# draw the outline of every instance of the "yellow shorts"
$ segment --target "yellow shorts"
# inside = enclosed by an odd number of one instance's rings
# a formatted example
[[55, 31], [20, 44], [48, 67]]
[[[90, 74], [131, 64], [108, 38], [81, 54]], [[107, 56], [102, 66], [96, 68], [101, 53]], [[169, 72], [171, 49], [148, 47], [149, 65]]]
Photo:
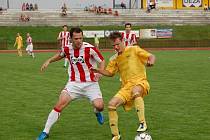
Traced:
[[21, 46], [17, 46], [17, 49], [21, 49], [23, 47]]
[[124, 105], [124, 110], [127, 111], [129, 111], [133, 106], [133, 101], [132, 90], [134, 86], [141, 86], [143, 89], [143, 94], [144, 96], [148, 94], [150, 87], [148, 81], [145, 79], [141, 80], [143, 79], [135, 79], [137, 80], [132, 80], [128, 82], [124, 85], [122, 87], [114, 97], [117, 97], [123, 100], [124, 104], [123, 107]]

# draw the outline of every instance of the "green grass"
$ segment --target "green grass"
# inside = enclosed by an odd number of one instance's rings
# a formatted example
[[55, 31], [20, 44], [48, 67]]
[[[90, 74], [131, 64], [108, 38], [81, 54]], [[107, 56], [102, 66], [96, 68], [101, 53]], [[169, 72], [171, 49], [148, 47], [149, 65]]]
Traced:
[[[151, 86], [150, 94], [145, 99], [146, 113], [146, 117], [150, 133], [154, 140], [209, 140], [210, 136], [209, 132], [210, 128], [210, 123], [209, 119], [210, 111], [210, 77], [210, 57], [209, 51], [153, 51], [157, 58], [156, 66], [147, 69], [148, 78]], [[62, 67], [63, 61], [51, 64], [47, 70], [43, 73], [39, 72], [40, 65], [49, 57], [54, 53], [38, 53], [35, 60], [25, 55], [21, 58], [17, 57], [16, 54], [0, 54], [0, 82], [1, 80], [0, 89], [0, 140], [26, 140], [35, 139], [42, 130], [48, 115], [58, 98], [59, 93], [64, 86], [67, 80], [67, 75], [66, 70]], [[60, 120], [53, 127], [50, 134], [50, 139], [55, 140], [76, 140], [80, 139], [89, 140], [110, 140], [111, 136], [108, 124], [107, 107], [104, 112], [106, 123], [102, 126], [98, 125], [91, 106], [87, 100], [73, 102], [62, 112]], [[125, 112], [121, 107], [118, 111], [119, 115], [119, 128], [122, 134], [123, 140], [133, 140], [138, 125], [137, 117], [135, 111]], [[118, 77], [116, 76], [112, 78], [103, 77], [100, 83], [103, 94], [106, 107], [109, 100], [117, 91], [120, 87]], [[103, 53], [107, 59], [112, 54], [111, 52]]]
[[[33, 37], [33, 41], [35, 41], [56, 42], [56, 37], [57, 39], [58, 33], [63, 29], [60, 27], [52, 27], [48, 26], [44, 27], [43, 26], [37, 27], [4, 27], [0, 26], [0, 39], [3, 38], [7, 40], [9, 49], [14, 49], [13, 46], [17, 32], [21, 33], [22, 36], [24, 41], [26, 40], [26, 34], [27, 32], [31, 33], [32, 37]], [[197, 40], [210, 39], [210, 26], [208, 25], [194, 26], [190, 25], [180, 26], [158, 25], [148, 26], [144, 25], [146, 26], [133, 26], [132, 28], [137, 30], [147, 28], [172, 28], [173, 30], [173, 39], [176, 40]], [[100, 27], [96, 26], [83, 26], [85, 27], [80, 27], [84, 30], [123, 30], [125, 26], [104, 26]]]

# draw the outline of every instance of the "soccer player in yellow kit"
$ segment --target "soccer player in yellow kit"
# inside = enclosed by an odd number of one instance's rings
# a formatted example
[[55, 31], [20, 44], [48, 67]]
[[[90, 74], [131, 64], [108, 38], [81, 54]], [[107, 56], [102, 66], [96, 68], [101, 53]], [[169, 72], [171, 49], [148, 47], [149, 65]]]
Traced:
[[22, 38], [18, 32], [17, 34], [16, 40], [14, 46], [14, 48], [17, 44], [17, 48], [18, 56], [22, 56], [22, 52], [23, 42]]
[[117, 107], [123, 105], [126, 112], [131, 109], [134, 104], [138, 116], [139, 122], [139, 126], [136, 132], [143, 132], [147, 130], [147, 127], [145, 119], [144, 110], [144, 102], [143, 97], [148, 94], [150, 87], [146, 75], [146, 70], [145, 65], [149, 66], [153, 66], [155, 62], [155, 56], [148, 52], [142, 49], [138, 46], [125, 47], [125, 46], [121, 38], [121, 33], [117, 32], [110, 33], [110, 38], [112, 45], [118, 54], [113, 56], [110, 60], [106, 69], [96, 69], [92, 68], [91, 70], [102, 74], [106, 76], [112, 77], [115, 73], [119, 73], [122, 80], [122, 86], [115, 96], [110, 100], [108, 105], [109, 119], [109, 123], [113, 137], [112, 136], [112, 140], [119, 140], [121, 136], [120, 136], [118, 128], [118, 115], [116, 111]]

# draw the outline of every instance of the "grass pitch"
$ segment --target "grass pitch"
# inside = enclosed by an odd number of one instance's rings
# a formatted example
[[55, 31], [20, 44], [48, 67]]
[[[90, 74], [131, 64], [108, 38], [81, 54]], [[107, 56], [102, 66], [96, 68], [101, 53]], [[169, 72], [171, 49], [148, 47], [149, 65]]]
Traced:
[[[146, 117], [150, 133], [154, 140], [210, 140], [210, 134], [209, 132], [210, 128], [210, 93], [210, 51], [153, 51], [152, 53], [156, 55], [157, 59], [156, 65], [152, 68], [147, 68], [147, 73], [151, 88], [150, 94], [145, 99], [146, 113]], [[39, 72], [40, 66], [47, 58], [53, 55], [53, 53], [38, 53], [35, 60], [25, 55], [21, 58], [17, 57], [16, 54], [0, 54], [0, 82], [0, 140], [28, 140], [35, 139], [42, 130], [48, 115], [58, 98], [59, 93], [67, 81], [68, 76], [66, 71], [63, 67], [63, 61], [51, 64], [47, 70], [43, 73]], [[62, 112], [60, 120], [54, 125], [51, 131], [49, 140], [110, 140], [111, 136], [108, 122], [107, 107], [104, 112], [106, 121], [103, 126], [98, 125], [91, 106], [87, 100], [73, 102]], [[135, 132], [138, 126], [135, 110], [125, 113], [121, 107], [118, 111], [119, 117], [119, 128], [121, 132], [123, 140], [134, 140]], [[106, 108], [110, 98], [116, 93], [120, 86], [118, 78], [120, 77], [116, 76], [112, 78], [103, 77], [100, 83], [103, 94]], [[107, 52], [103, 55], [107, 58], [113, 54]]]

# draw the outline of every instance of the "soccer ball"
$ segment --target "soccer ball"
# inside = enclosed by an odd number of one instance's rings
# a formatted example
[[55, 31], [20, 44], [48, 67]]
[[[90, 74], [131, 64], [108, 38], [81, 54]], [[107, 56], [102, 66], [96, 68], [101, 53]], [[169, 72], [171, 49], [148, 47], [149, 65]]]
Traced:
[[144, 132], [145, 133], [139, 133], [135, 136], [135, 140], [152, 140], [152, 138], [148, 133]]

